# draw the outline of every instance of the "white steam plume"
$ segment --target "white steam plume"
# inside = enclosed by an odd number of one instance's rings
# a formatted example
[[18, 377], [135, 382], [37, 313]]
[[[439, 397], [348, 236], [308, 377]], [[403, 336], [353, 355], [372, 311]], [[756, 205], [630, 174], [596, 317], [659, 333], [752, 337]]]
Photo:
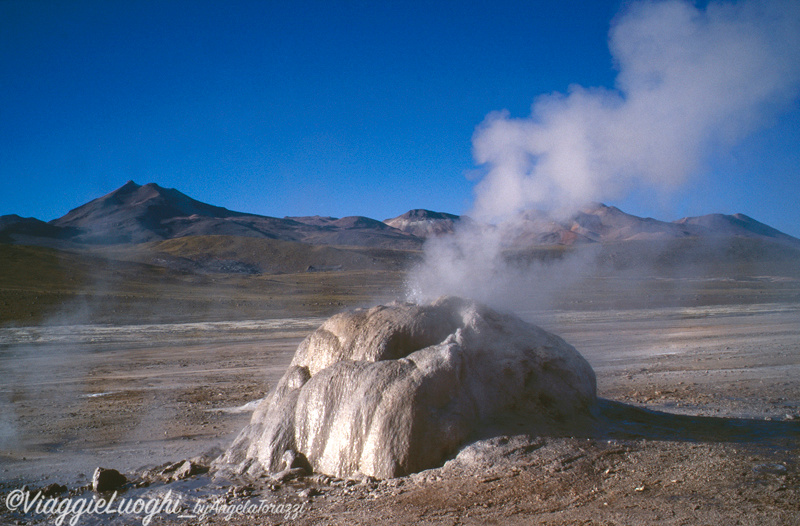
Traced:
[[[796, 98], [800, 84], [800, 3], [795, 0], [746, 1], [735, 3], [710, 2], [704, 11], [683, 0], [632, 3], [611, 27], [609, 45], [618, 70], [615, 89], [570, 87], [567, 94], [548, 94], [535, 99], [530, 118], [512, 118], [505, 112], [491, 113], [477, 129], [473, 141], [475, 161], [485, 167], [485, 175], [476, 188], [472, 217], [483, 223], [508, 223], [521, 209], [544, 208], [567, 214], [589, 202], [619, 198], [638, 186], [662, 192], [674, 189], [699, 170], [702, 162], [711, 151], [721, 152], [770, 120]], [[466, 293], [465, 284], [446, 287], [456, 275], [483, 282], [469, 284], [468, 289], [508, 289], [508, 267], [500, 253], [504, 243], [492, 238], [505, 229], [481, 230], [481, 241], [475, 241], [476, 229], [456, 233], [454, 239], [429, 244], [424, 262], [410, 278], [411, 297], [420, 300], [446, 293]], [[493, 303], [508, 307], [500, 297]]]
[[579, 206], [588, 202], [618, 197], [637, 183], [667, 189], [681, 184], [698, 166], [708, 149], [728, 146], [754, 129], [796, 96], [800, 71], [800, 2], [790, 1], [711, 3], [704, 12], [684, 1], [645, 2], [632, 5], [610, 30], [610, 48], [619, 72], [614, 90], [571, 87], [568, 94], [544, 95], [535, 101], [530, 119], [512, 119], [504, 112], [489, 115], [473, 137], [476, 162], [487, 165], [488, 172], [477, 188], [474, 214], [481, 219], [497, 219], [529, 206]]

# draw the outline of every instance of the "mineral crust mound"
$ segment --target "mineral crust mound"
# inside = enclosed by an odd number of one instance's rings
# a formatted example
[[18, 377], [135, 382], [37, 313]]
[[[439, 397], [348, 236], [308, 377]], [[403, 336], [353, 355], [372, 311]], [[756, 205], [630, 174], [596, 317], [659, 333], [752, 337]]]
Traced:
[[589, 413], [596, 400], [596, 376], [587, 361], [563, 339], [516, 317], [461, 298], [444, 297], [429, 305], [399, 303], [335, 314], [300, 344], [288, 369], [271, 394], [258, 405], [249, 424], [214, 465], [219, 473], [256, 475], [287, 470], [284, 453], [291, 451], [306, 458], [313, 471], [340, 478], [362, 473], [379, 479], [401, 476], [442, 465], [483, 424], [504, 414], [523, 418], [564, 420]]

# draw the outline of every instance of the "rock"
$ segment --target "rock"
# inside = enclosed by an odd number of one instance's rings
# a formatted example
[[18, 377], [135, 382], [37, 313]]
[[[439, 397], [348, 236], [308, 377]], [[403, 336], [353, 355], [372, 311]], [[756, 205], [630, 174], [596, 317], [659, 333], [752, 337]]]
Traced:
[[298, 493], [298, 497], [303, 498], [309, 498], [315, 496], [317, 496], [321, 494], [319, 490], [313, 487], [309, 487], [302, 490]]
[[307, 474], [305, 468], [299, 467], [293, 468], [285, 469], [272, 475], [272, 479], [277, 483], [283, 483], [300, 478]]
[[500, 313], [471, 301], [447, 296], [427, 306], [403, 303], [345, 312], [332, 317], [300, 344], [292, 362], [273, 392], [255, 409], [251, 422], [214, 466], [222, 472], [245, 473], [274, 472], [284, 468], [284, 451], [302, 452], [315, 472], [342, 478], [359, 472], [380, 479], [400, 476], [438, 466], [458, 449], [473, 432], [504, 415], [515, 415], [530, 421], [568, 420], [578, 414], [587, 414], [596, 401], [595, 373], [581, 355], [562, 339], [513, 316]]
[[116, 470], [98, 467], [93, 474], [92, 483], [92, 489], [96, 492], [104, 492], [117, 490], [124, 485], [127, 481], [126, 477]]
[[195, 463], [189, 460], [185, 460], [175, 469], [172, 475], [172, 480], [181, 480], [207, 472], [208, 468]]
[[170, 479], [177, 468], [178, 469], [185, 461], [180, 461], [176, 462], [169, 462], [153, 469], [149, 472], [157, 474], [166, 480]]
[[326, 475], [322, 474], [317, 474], [309, 479], [309, 482], [319, 485], [327, 486], [335, 484], [336, 480]]
[[448, 461], [445, 465], [452, 467], [458, 466], [462, 469], [475, 470], [480, 473], [484, 473], [488, 469], [492, 467], [506, 465], [511, 461], [518, 461], [527, 455], [545, 445], [545, 441], [539, 437], [532, 437], [524, 435], [511, 436], [500, 436], [474, 442], [462, 448], [454, 459]]
[[207, 466], [211, 465], [214, 460], [225, 452], [218, 446], [214, 446], [207, 450], [203, 453], [190, 459], [193, 462], [202, 466]]
[[368, 475], [364, 475], [364, 476], [360, 478], [360, 485], [371, 489], [375, 488], [378, 484], [378, 480], [373, 477]]
[[[201, 474], [209, 472], [209, 467], [194, 460], [183, 460], [178, 462], [168, 463], [163, 465], [143, 472], [142, 476], [146, 479], [163, 481], [168, 482], [186, 479]], [[203, 457], [194, 457], [198, 459]]]
[[400, 487], [404, 485], [405, 481], [401, 478], [391, 478], [393, 479], [388, 479], [386, 482], [386, 486], [394, 488]]
[[255, 493], [255, 488], [249, 485], [243, 486], [233, 486], [229, 487], [224, 496], [225, 501], [228, 503], [238, 499], [245, 499], [250, 497]]
[[300, 468], [304, 471], [303, 475], [309, 475], [313, 473], [313, 469], [308, 460], [303, 454], [290, 449], [285, 451], [282, 458], [283, 464], [282, 469], [287, 470], [296, 468]]
[[43, 497], [47, 498], [48, 497], [53, 497], [61, 494], [67, 491], [67, 487], [64, 485], [60, 485], [57, 483], [52, 483], [42, 489], [41, 492]]

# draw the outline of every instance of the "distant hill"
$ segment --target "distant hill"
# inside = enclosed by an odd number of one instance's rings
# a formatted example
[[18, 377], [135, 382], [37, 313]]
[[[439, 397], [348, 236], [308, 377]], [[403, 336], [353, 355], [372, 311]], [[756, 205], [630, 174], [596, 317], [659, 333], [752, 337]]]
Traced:
[[421, 238], [425, 238], [452, 233], [460, 217], [456, 215], [431, 211], [422, 209], [415, 209], [394, 218], [384, 220], [385, 224]]
[[765, 238], [794, 244], [798, 239], [788, 235], [743, 214], [738, 213], [733, 215], [715, 214], [710, 214], [697, 217], [688, 217], [675, 221], [675, 223], [684, 226], [696, 235], [734, 236], [756, 238]]
[[481, 227], [469, 218], [422, 209], [411, 210], [397, 217], [381, 221], [361, 216], [339, 218], [316, 216], [278, 218], [234, 211], [197, 201], [175, 189], [163, 188], [153, 182], [142, 186], [130, 181], [117, 190], [91, 201], [48, 223], [32, 218], [24, 218], [14, 215], [0, 216], [0, 242], [32, 245], [61, 246], [104, 246], [137, 244], [196, 236], [228, 236], [267, 239], [305, 244], [411, 250], [419, 250], [426, 238], [450, 234], [461, 224], [468, 222], [480, 228], [498, 229], [509, 247], [517, 248], [631, 241], [654, 241], [690, 238], [723, 237], [750, 238], [800, 247], [800, 240], [742, 214], [727, 215], [713, 214], [667, 222], [628, 214], [615, 207], [597, 203], [590, 204], [568, 217], [558, 218], [542, 211], [526, 210], [503, 224]]
[[134, 244], [193, 236], [221, 235], [251, 237], [316, 244], [416, 249], [423, 243], [421, 239], [372, 219], [360, 217], [338, 219], [325, 217], [315, 221], [304, 218], [277, 218], [233, 211], [197, 201], [174, 189], [163, 188], [152, 182], [143, 186], [130, 181], [117, 190], [91, 201], [48, 223], [32, 219], [21, 221], [4, 215], [0, 224], [0, 239], [36, 244], [36, 236], [40, 241], [57, 239], [79, 244], [98, 245]]
[[716, 214], [685, 218], [671, 222], [667, 222], [628, 214], [615, 207], [594, 202], [565, 219], [556, 219], [544, 212], [532, 210], [522, 212], [516, 217], [499, 226], [509, 245], [517, 247], [544, 245], [569, 245], [589, 243], [603, 243], [625, 241], [663, 241], [696, 237], [703, 238], [739, 237], [758, 238], [800, 247], [800, 240], [741, 214], [730, 215]]
[[13, 214], [0, 216], [0, 242], [6, 243], [23, 240], [50, 239], [56, 240], [68, 238], [72, 236], [76, 233], [73, 229], [55, 226], [34, 218], [24, 218]]

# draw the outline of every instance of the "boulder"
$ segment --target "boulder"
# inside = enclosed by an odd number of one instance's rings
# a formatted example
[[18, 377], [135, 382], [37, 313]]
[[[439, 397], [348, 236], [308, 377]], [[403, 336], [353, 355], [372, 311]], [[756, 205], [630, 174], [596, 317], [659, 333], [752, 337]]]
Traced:
[[114, 469], [109, 469], [98, 467], [95, 471], [92, 478], [92, 489], [96, 492], [106, 492], [115, 491], [121, 488], [127, 481], [126, 477], [118, 471]]
[[303, 455], [315, 472], [343, 478], [358, 473], [382, 479], [400, 476], [441, 465], [468, 437], [491, 420], [507, 414], [534, 420], [562, 420], [590, 411], [596, 400], [595, 374], [583, 357], [561, 338], [508, 314], [500, 313], [474, 302], [447, 296], [429, 305], [398, 303], [334, 315], [300, 344], [291, 364], [273, 392], [257, 407], [249, 424], [214, 466], [221, 472], [252, 475], [285, 469], [287, 449]]
[[172, 475], [172, 480], [182, 480], [188, 478], [207, 472], [208, 468], [195, 463], [189, 460], [185, 460], [177, 466]]

